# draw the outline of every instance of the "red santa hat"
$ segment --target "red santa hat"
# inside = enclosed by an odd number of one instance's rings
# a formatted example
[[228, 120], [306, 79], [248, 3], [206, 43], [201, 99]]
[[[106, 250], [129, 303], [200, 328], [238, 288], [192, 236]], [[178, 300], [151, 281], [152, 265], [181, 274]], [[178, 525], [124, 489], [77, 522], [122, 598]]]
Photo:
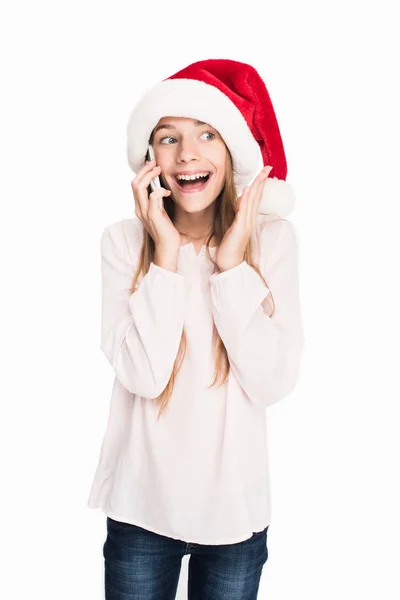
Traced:
[[184, 117], [202, 120], [218, 130], [232, 155], [235, 187], [239, 196], [244, 187], [252, 182], [264, 166], [268, 165], [273, 167], [265, 184], [259, 212], [265, 214], [272, 213], [285, 218], [293, 209], [295, 198], [291, 186], [286, 182], [287, 168], [285, 153], [274, 109], [264, 82], [254, 67], [241, 62], [225, 59], [208, 59], [193, 63], [152, 87], [140, 100], [131, 113], [127, 128], [127, 154], [130, 167], [136, 174], [145, 163], [147, 149], [151, 132], [161, 118], [165, 116]]

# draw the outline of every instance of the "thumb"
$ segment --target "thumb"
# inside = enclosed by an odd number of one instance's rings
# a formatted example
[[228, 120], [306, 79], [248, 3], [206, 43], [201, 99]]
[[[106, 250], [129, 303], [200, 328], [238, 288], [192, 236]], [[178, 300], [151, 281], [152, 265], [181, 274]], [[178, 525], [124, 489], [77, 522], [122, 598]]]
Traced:
[[171, 194], [171, 190], [168, 190], [162, 187], [157, 187], [150, 195], [149, 200], [151, 204], [158, 205], [158, 207], [162, 210], [164, 207], [162, 198]]
[[163, 196], [168, 196], [172, 193], [171, 190], [167, 190], [163, 188], [162, 187], [164, 194], [163, 192], [162, 196], [158, 199], [159, 207], [162, 211], [164, 209]]

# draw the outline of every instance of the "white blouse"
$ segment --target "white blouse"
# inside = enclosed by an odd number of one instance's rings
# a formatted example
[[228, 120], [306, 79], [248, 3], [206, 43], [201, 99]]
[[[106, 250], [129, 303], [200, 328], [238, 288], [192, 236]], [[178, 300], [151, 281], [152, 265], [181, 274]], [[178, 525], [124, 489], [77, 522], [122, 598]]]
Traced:
[[[245, 261], [221, 274], [207, 257], [205, 245], [197, 256], [192, 242], [180, 247], [177, 272], [167, 270], [152, 263], [148, 272], [139, 280], [135, 293], [129, 294], [143, 237], [143, 226], [138, 218], [127, 218], [107, 226], [101, 235], [102, 295], [101, 348], [115, 371], [108, 422], [88, 502], [88, 508], [99, 508], [112, 519], [136, 525], [171, 538], [201, 544], [215, 545], [236, 543], [247, 539], [270, 524], [271, 512], [265, 408], [288, 395], [297, 383], [304, 340], [299, 298], [297, 233], [291, 221], [275, 216], [259, 214], [254, 232], [255, 259], [269, 287]], [[167, 409], [157, 418], [158, 406], [154, 400], [169, 382], [184, 326], [187, 337], [186, 356], [177, 375]], [[210, 387], [214, 373], [214, 322], [229, 355], [230, 371], [226, 384]], [[266, 298], [271, 290], [276, 311], [271, 318], [271, 306]], [[217, 248], [210, 248], [214, 259]]]

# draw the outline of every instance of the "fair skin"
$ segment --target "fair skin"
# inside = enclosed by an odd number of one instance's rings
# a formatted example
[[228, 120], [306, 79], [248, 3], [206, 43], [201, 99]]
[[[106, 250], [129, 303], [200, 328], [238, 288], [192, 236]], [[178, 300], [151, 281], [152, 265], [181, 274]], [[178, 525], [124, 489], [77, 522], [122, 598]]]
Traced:
[[[146, 163], [131, 183], [135, 201], [135, 212], [155, 242], [155, 264], [172, 271], [176, 271], [179, 251], [182, 242], [192, 242], [198, 252], [213, 226], [216, 200], [224, 185], [228, 153], [224, 142], [218, 131], [206, 123], [201, 124], [195, 119], [179, 117], [162, 117], [154, 128], [153, 145], [156, 163]], [[253, 232], [265, 182], [272, 167], [267, 166], [257, 176], [251, 185], [245, 187], [236, 205], [236, 217], [218, 247], [215, 259], [221, 273], [243, 262], [245, 248]], [[211, 171], [208, 185], [204, 189], [197, 192], [190, 192], [180, 189], [175, 178], [175, 174], [189, 171]], [[173, 224], [163, 207], [163, 197], [171, 194], [175, 205], [175, 221]], [[147, 188], [152, 178], [161, 174], [168, 189], [162, 187], [147, 195]]]
[[[172, 197], [175, 204], [175, 215], [174, 224], [178, 231], [183, 232], [183, 241], [192, 241], [195, 246], [202, 244], [213, 225], [216, 199], [223, 189], [228, 155], [224, 142], [218, 131], [206, 123], [201, 125], [195, 120], [190, 118], [162, 117], [154, 129], [153, 144], [156, 160], [167, 186], [172, 192]], [[175, 177], [175, 173], [187, 171], [211, 171], [212, 176], [204, 191], [187, 193], [178, 186]]]

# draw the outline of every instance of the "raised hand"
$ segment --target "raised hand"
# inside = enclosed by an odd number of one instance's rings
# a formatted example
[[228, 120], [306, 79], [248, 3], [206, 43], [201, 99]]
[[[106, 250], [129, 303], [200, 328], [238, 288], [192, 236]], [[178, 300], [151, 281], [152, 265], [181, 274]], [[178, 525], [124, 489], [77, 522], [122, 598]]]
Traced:
[[[132, 181], [131, 184], [135, 201], [135, 213], [151, 236], [155, 243], [157, 257], [173, 258], [177, 256], [181, 243], [181, 237], [164, 208], [163, 203], [163, 198], [172, 192], [162, 187], [156, 188], [149, 196], [147, 190], [151, 180], [161, 172], [160, 166], [156, 166], [155, 161], [149, 161], [143, 166]], [[168, 260], [165, 262], [172, 262]]]
[[218, 247], [216, 256], [216, 260], [218, 267], [221, 272], [232, 268], [243, 262], [244, 252], [247, 244], [255, 227], [258, 210], [262, 197], [265, 184], [272, 167], [273, 166], [265, 166], [257, 176], [250, 186], [245, 186], [236, 204], [236, 213], [234, 221], [225, 234]]

